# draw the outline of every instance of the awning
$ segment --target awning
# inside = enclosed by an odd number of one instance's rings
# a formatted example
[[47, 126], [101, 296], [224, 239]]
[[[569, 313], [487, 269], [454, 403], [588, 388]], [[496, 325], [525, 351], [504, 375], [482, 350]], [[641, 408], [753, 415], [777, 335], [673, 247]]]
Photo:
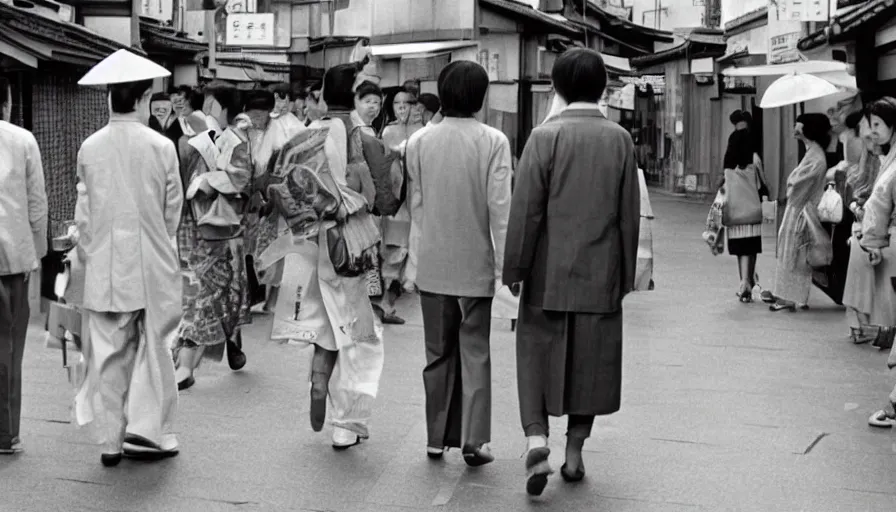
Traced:
[[611, 55], [601, 53], [601, 57], [603, 58], [605, 65], [613, 71], [628, 73], [632, 73], [631, 65], [629, 59], [627, 58]]
[[766, 76], [776, 76], [794, 73], [814, 74], [829, 73], [848, 73], [850, 66], [846, 63], [835, 61], [804, 61], [792, 63], [745, 67], [728, 67], [721, 72], [725, 76], [747, 77]]
[[421, 54], [433, 54], [446, 52], [454, 50], [478, 45], [477, 41], [464, 40], [462, 41], [447, 41], [427, 42], [398, 44], [376, 45], [371, 46], [373, 55], [381, 57], [399, 57], [404, 55]]

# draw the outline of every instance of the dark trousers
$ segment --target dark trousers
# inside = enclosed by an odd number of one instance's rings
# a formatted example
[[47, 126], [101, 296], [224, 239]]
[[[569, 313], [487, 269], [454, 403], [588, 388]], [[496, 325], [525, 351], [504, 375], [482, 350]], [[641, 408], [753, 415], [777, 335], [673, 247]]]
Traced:
[[426, 401], [428, 446], [435, 448], [451, 447], [474, 450], [491, 440], [491, 393], [490, 330], [492, 298], [475, 298], [450, 296], [421, 292], [421, 304], [423, 317], [427, 364], [423, 372]]
[[19, 435], [21, 404], [22, 361], [30, 312], [28, 289], [27, 274], [16, 274], [14, 275], [0, 276], [0, 448], [9, 448], [13, 439]]

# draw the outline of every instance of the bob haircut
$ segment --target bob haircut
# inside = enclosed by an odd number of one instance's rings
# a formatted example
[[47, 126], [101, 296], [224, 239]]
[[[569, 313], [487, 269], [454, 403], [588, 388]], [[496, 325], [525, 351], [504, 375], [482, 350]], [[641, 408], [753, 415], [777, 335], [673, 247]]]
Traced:
[[472, 117], [482, 109], [489, 86], [489, 77], [484, 68], [475, 62], [467, 61], [455, 61], [446, 66], [439, 75], [438, 82], [438, 91], [444, 113], [448, 117]]
[[844, 123], [848, 129], [853, 130], [856, 135], [859, 135], [860, 131], [860, 125], [861, 121], [864, 116], [864, 112], [858, 111], [850, 114], [845, 118]]
[[382, 91], [380, 87], [374, 83], [370, 81], [365, 81], [360, 84], [356, 90], [355, 95], [358, 99], [362, 99], [368, 96], [372, 95], [380, 97], [382, 99], [383, 95]]
[[753, 137], [749, 130], [736, 130], [729, 136], [727, 148], [724, 157], [724, 167], [727, 169], [739, 168], [744, 169], [753, 163], [754, 150], [753, 147]]
[[[153, 87], [153, 80], [145, 80], [143, 81], [122, 83], [109, 85], [109, 90], [112, 113], [125, 114], [136, 111], [136, 103]], [[162, 95], [167, 101], [168, 99], [166, 95]]]
[[577, 48], [566, 51], [556, 60], [551, 74], [554, 90], [569, 104], [576, 102], [582, 102], [597, 103], [604, 94], [608, 79], [605, 63], [599, 53], [589, 49]]
[[873, 116], [879, 117], [886, 125], [892, 129], [896, 124], [896, 99], [889, 97], [884, 97], [871, 103], [867, 109], [868, 117]]
[[274, 94], [276, 98], [282, 99], [295, 100], [295, 95], [290, 85], [284, 82], [285, 83], [279, 83], [271, 86], [269, 90]]
[[227, 111], [227, 123], [232, 123], [234, 118], [242, 111], [240, 91], [234, 86], [224, 82], [215, 80], [205, 87], [205, 96], [213, 98], [219, 103], [221, 107]]
[[799, 116], [795, 121], [803, 124], [803, 128], [802, 133], [805, 138], [809, 140], [817, 143], [825, 149], [830, 142], [831, 138], [830, 132], [831, 127], [829, 118], [825, 114], [817, 113], [807, 113]]
[[275, 98], [274, 93], [268, 90], [261, 89], [251, 91], [247, 96], [244, 108], [245, 111], [255, 110], [266, 111], [272, 111], [275, 107]]
[[434, 114], [438, 113], [441, 109], [441, 103], [439, 99], [436, 95], [429, 93], [423, 93], [418, 97], [418, 102], [423, 105], [426, 110], [431, 113]]
[[[348, 63], [334, 66], [327, 70], [324, 76], [322, 87], [322, 96], [329, 109], [352, 110], [354, 107], [355, 92], [353, 90], [355, 80], [361, 68], [361, 63]], [[316, 90], [312, 87], [311, 91]]]

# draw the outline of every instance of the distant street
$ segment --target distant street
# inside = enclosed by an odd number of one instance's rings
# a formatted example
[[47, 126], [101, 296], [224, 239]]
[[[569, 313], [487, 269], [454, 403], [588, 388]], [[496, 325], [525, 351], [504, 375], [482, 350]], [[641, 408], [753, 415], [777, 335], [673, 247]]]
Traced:
[[[426, 458], [422, 374], [424, 358], [421, 315], [415, 298], [403, 298], [399, 312], [409, 324], [386, 327], [386, 365], [371, 427], [372, 439], [343, 453], [332, 451], [329, 429], [315, 435], [308, 423], [309, 351], [268, 341], [270, 318], [259, 316], [244, 336], [249, 364], [239, 373], [205, 362], [197, 372], [197, 385], [181, 394], [177, 424], [182, 453], [177, 458], [155, 463], [124, 462], [111, 470], [100, 466], [99, 450], [69, 423], [71, 395], [59, 353], [45, 348], [40, 324], [35, 323], [26, 353], [22, 437], [25, 453], [0, 457], [0, 512], [51, 511], [298, 511], [304, 512], [519, 511], [800, 511], [825, 512], [892, 511], [896, 506], [896, 432], [872, 430], [865, 421], [882, 405], [896, 378], [886, 367], [886, 355], [869, 346], [852, 346], [843, 312], [814, 290], [809, 312], [772, 313], [761, 303], [745, 305], [736, 300], [737, 270], [733, 256], [712, 257], [700, 236], [708, 207], [654, 194], [655, 291], [636, 294], [626, 300], [623, 408], [619, 414], [598, 420], [586, 448], [587, 479], [577, 488], [564, 483], [558, 475], [563, 453], [565, 420], [554, 425], [552, 464], [557, 471], [543, 497], [531, 501], [525, 493], [522, 454], [526, 445], [518, 421], [513, 336], [506, 321], [493, 324], [493, 448], [497, 462], [478, 469], [468, 469], [457, 451], [436, 464]], [[760, 282], [770, 287], [774, 273], [773, 223], [769, 229], [759, 266]]]

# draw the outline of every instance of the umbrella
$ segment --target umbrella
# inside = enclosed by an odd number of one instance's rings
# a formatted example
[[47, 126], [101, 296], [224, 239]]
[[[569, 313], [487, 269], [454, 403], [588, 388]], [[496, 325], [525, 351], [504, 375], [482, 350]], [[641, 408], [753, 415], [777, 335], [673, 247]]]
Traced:
[[769, 86], [761, 100], [760, 107], [766, 109], [796, 104], [833, 95], [842, 92], [840, 88], [828, 81], [815, 75], [799, 73], [790, 73], [778, 79]]

